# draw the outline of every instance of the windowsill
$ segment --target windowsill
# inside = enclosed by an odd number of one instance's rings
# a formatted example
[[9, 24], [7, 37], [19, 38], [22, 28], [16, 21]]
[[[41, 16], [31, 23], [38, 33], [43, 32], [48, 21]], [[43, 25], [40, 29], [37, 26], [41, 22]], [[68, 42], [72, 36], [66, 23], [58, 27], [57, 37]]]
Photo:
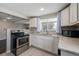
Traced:
[[53, 32], [37, 32], [38, 34], [45, 35], [53, 35], [57, 34], [56, 31], [51, 31]]
[[31, 33], [32, 35], [43, 36], [54, 37], [60, 37], [60, 34], [59, 34], [55, 32], [52, 33], [52, 34], [39, 32], [35, 32], [37, 33]]

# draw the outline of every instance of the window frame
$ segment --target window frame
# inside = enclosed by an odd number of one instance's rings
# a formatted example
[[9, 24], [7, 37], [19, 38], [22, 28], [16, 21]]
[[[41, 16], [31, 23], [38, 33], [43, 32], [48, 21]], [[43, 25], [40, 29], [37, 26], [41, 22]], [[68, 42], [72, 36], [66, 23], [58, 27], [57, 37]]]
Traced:
[[[58, 26], [57, 25], [57, 17], [53, 18], [49, 18], [51, 19], [55, 19], [55, 21], [51, 21], [49, 22], [49, 19], [40, 19], [42, 20], [46, 20], [47, 24], [45, 33], [46, 32], [56, 32], [56, 28], [54, 29], [50, 29], [53, 31], [50, 31], [48, 27], [49, 27], [49, 24], [48, 23], [56, 23], [56, 25], [54, 24], [54, 26]], [[43, 21], [41, 24], [44, 23]], [[42, 29], [42, 31], [43, 31], [43, 30]]]

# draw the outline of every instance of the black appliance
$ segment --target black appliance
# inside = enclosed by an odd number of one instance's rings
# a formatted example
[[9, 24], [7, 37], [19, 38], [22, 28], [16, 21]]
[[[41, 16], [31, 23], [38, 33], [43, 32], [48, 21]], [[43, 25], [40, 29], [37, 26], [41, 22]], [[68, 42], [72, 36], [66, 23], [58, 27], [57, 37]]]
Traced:
[[62, 35], [69, 37], [79, 37], [79, 30], [62, 30]]
[[18, 55], [22, 53], [24, 51], [29, 48], [29, 34], [24, 35], [24, 32], [14, 32], [16, 33], [11, 33], [11, 53], [15, 54], [13, 55]]

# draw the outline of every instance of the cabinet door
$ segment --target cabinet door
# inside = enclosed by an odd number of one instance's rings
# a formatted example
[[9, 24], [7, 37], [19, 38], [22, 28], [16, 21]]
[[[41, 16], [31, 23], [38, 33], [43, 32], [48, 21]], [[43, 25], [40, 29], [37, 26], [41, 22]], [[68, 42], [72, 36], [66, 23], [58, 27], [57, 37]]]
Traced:
[[43, 45], [45, 50], [52, 52], [51, 50], [53, 49], [53, 37], [52, 39], [50, 38], [51, 39], [47, 38], [42, 41], [44, 41]]
[[36, 36], [33, 35], [31, 39], [31, 45], [32, 45], [39, 48], [43, 48], [43, 40], [41, 36], [34, 35]]
[[35, 35], [31, 35], [31, 45], [37, 46], [38, 45], [37, 41], [38, 43], [38, 39]]
[[36, 41], [34, 36], [31, 35], [31, 39], [30, 37], [31, 41], [31, 45], [36, 45]]
[[70, 7], [69, 7], [65, 8], [65, 9], [61, 11], [61, 26], [68, 26], [69, 24], [69, 11]]
[[77, 3], [71, 3], [70, 8], [70, 24], [75, 24], [73, 23], [77, 22]]
[[41, 42], [38, 38], [36, 39], [35, 37], [34, 41], [35, 39], [35, 43], [33, 44], [35, 47], [39, 47], [40, 49], [40, 42]]
[[78, 6], [78, 22], [79, 20], [79, 2], [77, 6]]
[[53, 53], [57, 54], [58, 52], [58, 38], [52, 37], [45, 37], [47, 38], [42, 41], [44, 41], [43, 46], [44, 50], [46, 50], [52, 53]]
[[38, 45], [37, 47], [43, 49], [43, 42], [44, 44], [43, 39], [42, 37], [41, 39], [39, 35], [38, 39], [38, 43], [37, 41]]

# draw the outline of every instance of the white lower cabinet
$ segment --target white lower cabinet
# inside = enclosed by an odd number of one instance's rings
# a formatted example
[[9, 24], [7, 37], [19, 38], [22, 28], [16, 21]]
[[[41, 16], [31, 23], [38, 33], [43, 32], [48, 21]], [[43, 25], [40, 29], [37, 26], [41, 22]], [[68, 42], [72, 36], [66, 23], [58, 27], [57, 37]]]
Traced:
[[58, 40], [59, 42], [58, 38], [54, 37], [46, 37], [48, 38], [44, 39], [44, 43], [43, 46], [44, 44], [44, 49], [50, 52], [57, 54], [58, 52]]
[[38, 47], [41, 48], [43, 48], [43, 43], [44, 43], [43, 39], [38, 39], [38, 43], [39, 43]]
[[38, 46], [39, 45], [37, 41], [38, 41], [37, 38], [38, 37], [32, 36], [31, 39], [31, 45]]
[[53, 53], [57, 54], [58, 52], [58, 40], [59, 42], [58, 38], [54, 37], [44, 36], [36, 35], [32, 35], [31, 40], [31, 45], [33, 45], [34, 46], [42, 49], [50, 52]]
[[45, 41], [44, 45], [44, 49], [48, 51], [53, 52], [52, 49], [53, 51], [53, 39], [44, 39], [44, 43]]

